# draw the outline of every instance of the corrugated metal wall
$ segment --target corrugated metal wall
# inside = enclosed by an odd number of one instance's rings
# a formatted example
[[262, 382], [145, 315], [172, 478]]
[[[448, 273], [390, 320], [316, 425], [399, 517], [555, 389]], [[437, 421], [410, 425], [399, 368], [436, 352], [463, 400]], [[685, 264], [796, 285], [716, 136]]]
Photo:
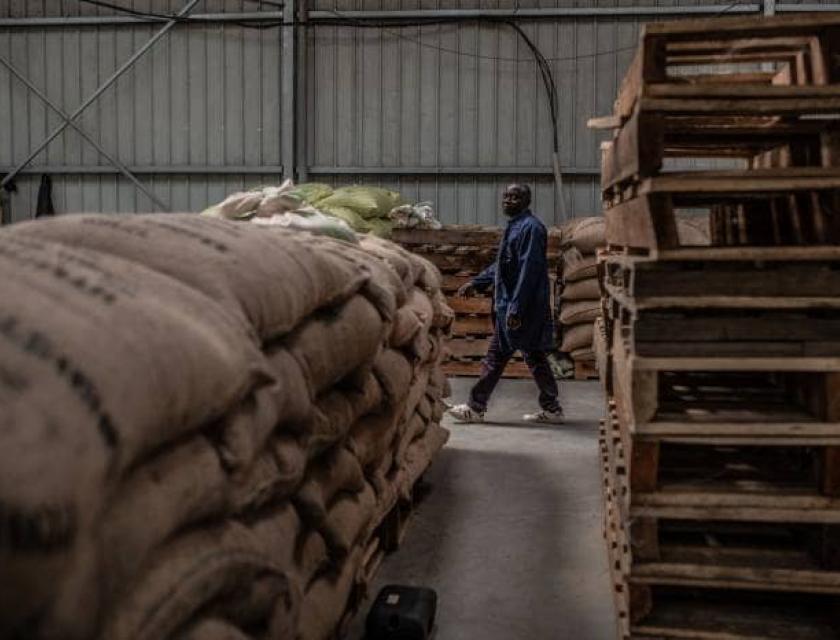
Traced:
[[[467, 23], [452, 25], [378, 29], [320, 27], [307, 30], [303, 84], [298, 166], [311, 179], [334, 183], [365, 182], [395, 187], [411, 198], [433, 201], [446, 222], [470, 223], [499, 221], [499, 192], [510, 180], [526, 180], [535, 187], [535, 207], [547, 222], [559, 221], [560, 213], [551, 168], [551, 126], [537, 66], [521, 38], [505, 25]], [[231, 25], [179, 25], [84, 114], [80, 124], [125, 163], [152, 172], [141, 176], [173, 210], [198, 210], [237, 188], [277, 180], [282, 158], [282, 29], [251, 30]], [[607, 134], [586, 129], [587, 118], [610, 113], [617, 88], [633, 54], [643, 17], [589, 16], [522, 22], [522, 27], [551, 61], [560, 94], [560, 153], [570, 214], [583, 215], [599, 211], [599, 143]], [[0, 29], [0, 51], [66, 111], [71, 111], [158, 27], [142, 26]], [[15, 218], [28, 217], [34, 208], [40, 166], [49, 165], [54, 172], [57, 210], [150, 211], [155, 206], [119, 174], [61, 174], [57, 167], [83, 165], [90, 171], [108, 163], [73, 131], [67, 131], [34, 161], [36, 173], [21, 177], [12, 203]], [[0, 172], [21, 160], [60, 120], [0, 66]], [[642, 3], [623, 0], [309, 0], [308, 9], [338, 11], [368, 10], [633, 7]], [[0, 17], [102, 15], [106, 12], [72, 0], [0, 1]], [[258, 0], [205, 0], [196, 12], [260, 11]], [[174, 12], [185, 0], [117, 0], [124, 6], [143, 11]], [[718, 4], [707, 0], [648, 0], [644, 6], [671, 7]], [[208, 174], [215, 166], [229, 175]]]
[[[85, 112], [78, 123], [109, 152], [131, 167], [154, 167], [156, 172], [139, 176], [173, 210], [198, 210], [243, 186], [278, 180], [278, 175], [253, 175], [254, 168], [280, 166], [280, 110], [281, 64], [280, 29], [254, 30], [232, 25], [179, 25], [161, 40]], [[0, 29], [0, 53], [66, 112], [71, 112], [157, 30], [160, 25]], [[157, 207], [122, 176], [114, 173], [108, 162], [74, 131], [68, 129], [32, 162], [35, 172], [19, 177], [16, 192], [11, 195], [11, 212], [15, 219], [28, 218], [34, 210], [39, 182], [38, 166], [104, 168], [112, 174], [53, 174], [55, 207], [59, 211], [153, 211]], [[9, 168], [24, 159], [62, 120], [0, 65], [0, 167]], [[105, 15], [75, 1], [1, 2], [0, 17], [29, 17], [49, 15]], [[185, 4], [182, 0], [123, 3], [141, 11], [175, 11]], [[202, 2], [196, 10], [221, 11], [254, 10], [254, 2]], [[215, 166], [228, 174], [208, 174]]]
[[[417, 198], [434, 200], [448, 221], [466, 223], [497, 221], [499, 191], [505, 183], [518, 178], [536, 185], [536, 208], [551, 221], [557, 208], [551, 167], [552, 133], [547, 107], [536, 63], [521, 38], [509, 26], [466, 24], [388, 30], [318, 29], [311, 39], [308, 55], [310, 78], [308, 140], [313, 171], [328, 175], [334, 167], [396, 168], [402, 171], [464, 168], [464, 175], [384, 176], [386, 184], [394, 184]], [[599, 136], [586, 129], [587, 118], [610, 112], [618, 83], [633, 55], [639, 24], [635, 19], [589, 19], [522, 24], [524, 30], [551, 61], [560, 93], [560, 143], [562, 167], [572, 173], [566, 183], [572, 212], [583, 214], [598, 211]], [[401, 8], [426, 8], [430, 3], [402, 1]], [[510, 7], [512, 3], [493, 2], [483, 6]], [[461, 7], [478, 7], [478, 3], [462, 2]]]

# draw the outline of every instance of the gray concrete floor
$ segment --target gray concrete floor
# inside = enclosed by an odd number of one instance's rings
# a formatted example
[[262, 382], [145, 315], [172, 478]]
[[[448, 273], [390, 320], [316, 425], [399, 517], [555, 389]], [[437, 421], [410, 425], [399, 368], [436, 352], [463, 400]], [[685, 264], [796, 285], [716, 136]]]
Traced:
[[[597, 382], [561, 382], [561, 399], [568, 420], [564, 426], [536, 428], [521, 421], [522, 414], [536, 409], [536, 388], [531, 380], [502, 381], [489, 407], [486, 424], [469, 426], [444, 423], [452, 432], [450, 441], [425, 476], [432, 489], [419, 507], [400, 550], [386, 559], [371, 590], [371, 598], [387, 583], [429, 586], [437, 591], [439, 600], [437, 640], [607, 640], [615, 637], [614, 615], [604, 543], [601, 533], [601, 503], [597, 445], [598, 421], [603, 414], [603, 397]], [[473, 379], [453, 379], [453, 402], [463, 402]], [[362, 639], [368, 600], [351, 630], [350, 640]]]

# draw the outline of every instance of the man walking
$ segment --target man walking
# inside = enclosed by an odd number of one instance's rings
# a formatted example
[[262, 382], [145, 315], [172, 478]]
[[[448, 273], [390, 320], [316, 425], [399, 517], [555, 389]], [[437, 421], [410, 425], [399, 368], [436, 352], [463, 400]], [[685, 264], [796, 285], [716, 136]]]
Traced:
[[494, 334], [482, 365], [480, 378], [471, 390], [468, 403], [455, 406], [448, 411], [460, 422], [482, 422], [491, 395], [515, 351], [520, 349], [539, 389], [540, 412], [523, 416], [527, 422], [560, 424], [563, 420], [563, 413], [558, 401], [557, 385], [547, 358], [547, 353], [553, 346], [553, 325], [550, 307], [546, 227], [530, 212], [531, 192], [526, 185], [512, 184], [505, 191], [503, 197], [503, 211], [509, 219], [500, 244], [496, 261], [458, 291], [458, 295], [465, 297], [494, 288]]

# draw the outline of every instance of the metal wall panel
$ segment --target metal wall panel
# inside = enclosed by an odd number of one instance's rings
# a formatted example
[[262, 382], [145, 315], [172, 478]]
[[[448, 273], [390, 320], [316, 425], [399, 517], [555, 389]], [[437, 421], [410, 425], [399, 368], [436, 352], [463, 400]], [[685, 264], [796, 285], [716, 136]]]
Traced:
[[[309, 80], [307, 154], [313, 175], [335, 182], [347, 181], [352, 167], [380, 171], [418, 167], [430, 172], [436, 168], [477, 167], [474, 175], [381, 176], [377, 179], [434, 201], [445, 221], [454, 223], [491, 222], [500, 220], [498, 201], [502, 187], [515, 176], [481, 174], [503, 166], [525, 172], [518, 177], [536, 185], [538, 210], [547, 222], [559, 221], [560, 209], [547, 171], [551, 166], [552, 132], [537, 65], [521, 38], [508, 26], [465, 22], [461, 24], [386, 29], [320, 28], [311, 31], [307, 55]], [[559, 90], [561, 167], [573, 174], [564, 180], [572, 215], [586, 215], [600, 211], [598, 176], [600, 143], [609, 133], [589, 131], [585, 124], [591, 116], [609, 114], [619, 85], [635, 51], [643, 18], [598, 16], [522, 22], [523, 29], [551, 62]], [[330, 10], [514, 8], [593, 7], [638, 6], [630, 0], [580, 2], [546, 1], [453, 1], [403, 0], [396, 2], [317, 0], [310, 7]], [[692, 0], [658, 0], [657, 6], [713, 4]]]
[[[108, 151], [128, 166], [161, 167], [168, 173], [138, 176], [173, 210], [199, 210], [242, 186], [279, 181], [278, 175], [227, 174], [230, 167], [278, 167], [281, 163], [281, 29], [254, 30], [232, 25], [177, 25], [90, 107], [77, 122]], [[69, 114], [157, 30], [160, 24], [142, 25], [0, 29], [0, 52]], [[4, 67], [0, 66], [0, 167], [8, 169], [22, 160], [62, 121]], [[122, 175], [70, 175], [54, 175], [54, 200], [57, 211], [154, 211], [157, 207]], [[33, 166], [108, 166], [108, 160], [69, 128], [32, 162]], [[4, 2], [0, 17], [29, 17], [49, 15], [106, 15], [102, 10], [73, 1]], [[24, 174], [17, 180], [17, 192], [10, 195], [13, 219], [26, 219], [34, 210], [40, 175]], [[257, 4], [243, 0], [231, 2], [209, 0], [198, 4], [195, 12], [254, 11]], [[173, 12], [184, 6], [184, 0], [137, 1], [122, 4], [140, 10]], [[220, 174], [187, 174], [187, 166], [219, 167]]]
[[[323, 27], [307, 29], [304, 75], [302, 168], [310, 168], [309, 177], [338, 184], [357, 181], [385, 184], [403, 189], [409, 197], [434, 201], [446, 222], [492, 222], [500, 220], [498, 202], [501, 189], [513, 179], [529, 181], [535, 188], [535, 207], [547, 222], [559, 222], [560, 208], [551, 173], [551, 130], [538, 69], [524, 43], [508, 26], [472, 23], [455, 25], [378, 29]], [[179, 25], [87, 111], [79, 122], [107, 149], [126, 164], [147, 170], [141, 177], [173, 209], [199, 209], [237, 188], [280, 179], [275, 173], [259, 175], [260, 168], [282, 165], [282, 58], [280, 29], [246, 30], [234, 25]], [[551, 61], [559, 89], [561, 165], [566, 173], [564, 186], [571, 215], [585, 215], [599, 211], [599, 143], [609, 134], [586, 129], [589, 116], [609, 114], [619, 84], [633, 56], [643, 18], [600, 15], [524, 21], [523, 28]], [[152, 25], [0, 29], [0, 54], [8, 57], [54, 101], [70, 112], [159, 27]], [[33, 162], [56, 171], [54, 194], [58, 210], [147, 211], [155, 206], [121, 175], [92, 173], [108, 161], [75, 133], [67, 130]], [[693, 6], [722, 5], [735, 10], [758, 0], [727, 4], [721, 0], [439, 0], [307, 0], [307, 9], [344, 11], [367, 10], [510, 9], [671, 7], [675, 13]], [[0, 66], [0, 173], [25, 157], [61, 120]], [[111, 11], [71, 0], [8, 0], [0, 3], [0, 18], [114, 15]], [[40, 174], [20, 176], [11, 205], [16, 219], [32, 213]], [[194, 12], [277, 11], [277, 7], [250, 0], [203, 0]], [[183, 7], [186, 0], [111, 0], [133, 9], [172, 13]], [[186, 167], [219, 167], [219, 174], [186, 174]], [[58, 167], [87, 166], [91, 174], [61, 174]], [[828, 0], [792, 0], [777, 5], [783, 10], [797, 2], [826, 4]]]

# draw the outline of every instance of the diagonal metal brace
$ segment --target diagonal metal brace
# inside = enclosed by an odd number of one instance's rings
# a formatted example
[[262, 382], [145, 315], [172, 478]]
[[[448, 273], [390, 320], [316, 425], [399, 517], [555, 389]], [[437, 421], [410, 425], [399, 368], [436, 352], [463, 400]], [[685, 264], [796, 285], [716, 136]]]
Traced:
[[85, 140], [90, 144], [128, 179], [145, 195], [163, 211], [170, 212], [170, 207], [164, 203], [140, 181], [138, 177], [116, 158], [111, 156], [103, 147], [76, 123], [59, 107], [50, 100], [47, 96], [4, 57], [0, 54], [0, 64], [4, 65], [8, 70], [24, 84], [39, 98], [54, 111]]
[[28, 165], [56, 138], [113, 84], [122, 75], [129, 69], [172, 28], [179, 22], [179, 18], [187, 16], [200, 0], [189, 0], [183, 9], [177, 13], [173, 19], [168, 22], [159, 30], [119, 68], [95, 90], [93, 94], [80, 105], [73, 113], [66, 117], [64, 122], [31, 152], [29, 156], [12, 170], [0, 183], [0, 187], [5, 187], [14, 180], [17, 175]]

